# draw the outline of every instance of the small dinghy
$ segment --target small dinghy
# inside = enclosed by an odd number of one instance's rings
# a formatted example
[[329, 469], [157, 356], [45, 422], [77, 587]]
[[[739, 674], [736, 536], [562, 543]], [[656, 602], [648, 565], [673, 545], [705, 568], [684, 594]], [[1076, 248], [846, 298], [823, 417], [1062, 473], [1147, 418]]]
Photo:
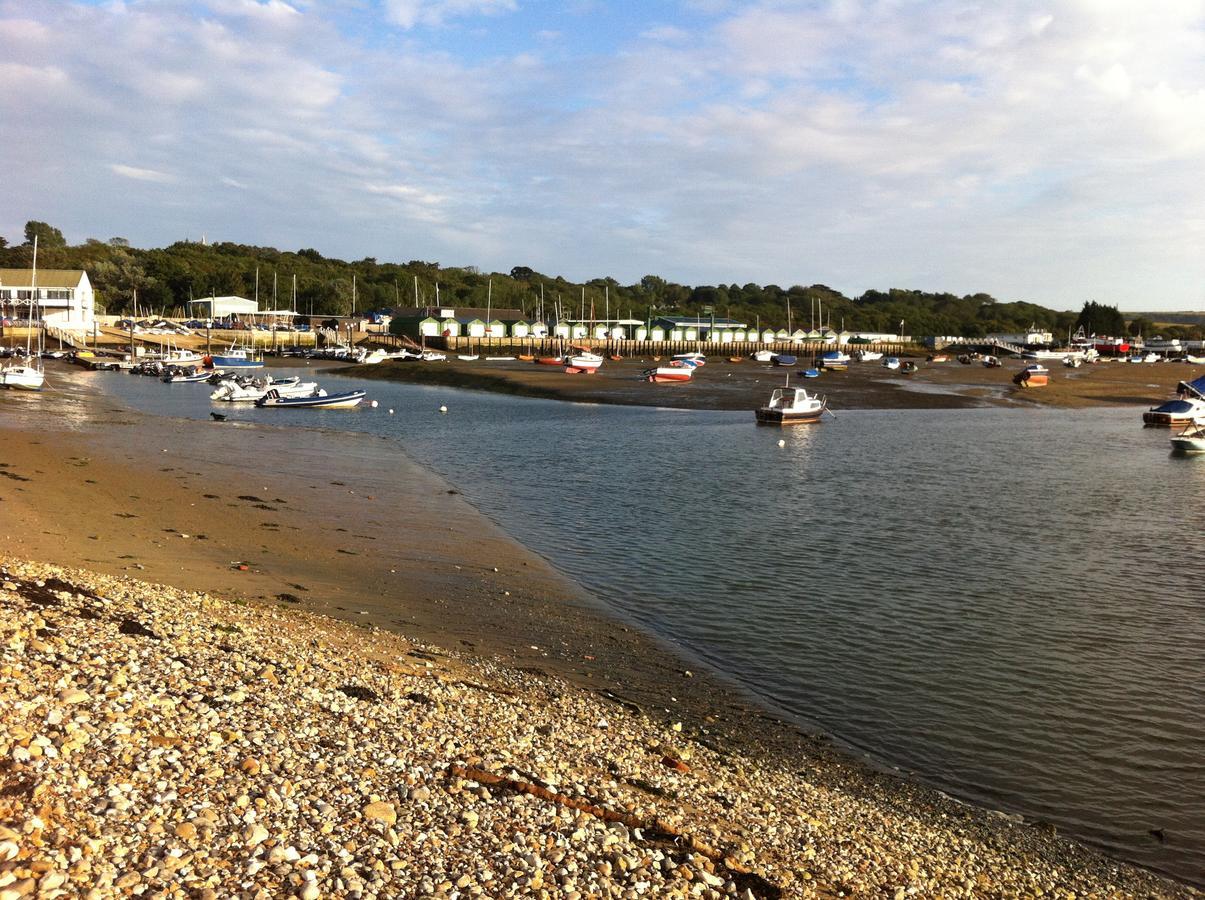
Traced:
[[753, 352], [750, 356], [754, 361], [765, 363], [772, 362], [776, 354], [771, 350], [761, 350]]
[[797, 357], [789, 354], [777, 354], [772, 359], [773, 364], [776, 366], [780, 366], [787, 367], [796, 365], [797, 361]]
[[898, 370], [901, 365], [900, 360], [895, 356], [885, 358], [882, 363], [883, 367], [892, 370]]
[[333, 394], [329, 394], [324, 390], [319, 390], [316, 394], [306, 397], [282, 397], [277, 390], [272, 389], [254, 403], [257, 407], [318, 408], [352, 408], [357, 407], [367, 392], [359, 390]]
[[918, 371], [917, 363], [910, 361], [902, 363], [899, 369], [901, 373], [910, 374], [914, 373]]
[[1030, 388], [1044, 386], [1048, 385], [1049, 375], [1049, 370], [1042, 366], [1037, 364], [1033, 364], [1026, 367], [1013, 378], [1014, 383], [1023, 388]]
[[475, 361], [479, 359], [479, 355], [458, 355], [456, 359], [463, 361]]
[[799, 374], [806, 378], [816, 378], [821, 376], [821, 369], [812, 368], [805, 370], [801, 370]]

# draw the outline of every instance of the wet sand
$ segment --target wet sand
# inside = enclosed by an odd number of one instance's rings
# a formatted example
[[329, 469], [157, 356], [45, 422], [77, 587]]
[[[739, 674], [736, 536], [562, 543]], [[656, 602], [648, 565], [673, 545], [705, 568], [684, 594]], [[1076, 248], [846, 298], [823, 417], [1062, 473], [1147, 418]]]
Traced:
[[809, 380], [796, 374], [802, 366], [784, 369], [744, 359], [734, 364], [724, 357], [711, 357], [688, 383], [650, 384], [640, 379], [641, 371], [658, 364], [650, 358], [607, 361], [595, 375], [568, 375], [561, 368], [519, 361], [493, 362], [456, 360], [430, 363], [388, 361], [379, 365], [347, 367], [341, 371], [360, 377], [449, 386], [568, 401], [694, 409], [751, 410], [764, 403], [773, 388], [782, 385], [789, 372], [792, 384], [826, 395], [832, 409], [942, 409], [1029, 404], [1064, 408], [1132, 404], [1146, 406], [1161, 403], [1172, 395], [1178, 382], [1205, 375], [1205, 367], [1172, 363], [1138, 364], [1107, 361], [1070, 370], [1057, 361], [1045, 363], [1052, 373], [1048, 387], [1022, 390], [1011, 379], [1026, 365], [1019, 360], [1006, 360], [1001, 368], [987, 369], [980, 364], [932, 363], [916, 358], [920, 371], [910, 375], [887, 370], [878, 363], [854, 363], [846, 371], [828, 372]]
[[[808, 780], [940, 822], [953, 808], [938, 792], [865, 764], [759, 706], [723, 678], [701, 669], [671, 647], [616, 620], [597, 601], [462, 500], [446, 482], [410, 460], [395, 441], [339, 432], [164, 419], [130, 412], [98, 392], [91, 379], [127, 376], [77, 373], [63, 367], [41, 395], [4, 395], [0, 415], [0, 535], [8, 555], [208, 592], [260, 607], [320, 613], [361, 625], [373, 625], [556, 684], [562, 678], [606, 699], [616, 709], [682, 724], [684, 735], [719, 754], [738, 751], [806, 770]], [[1021, 828], [959, 805], [959, 814], [988, 828], [1016, 831], [1028, 855], [1079, 870], [1115, 871], [1119, 865], [1041, 828]]]

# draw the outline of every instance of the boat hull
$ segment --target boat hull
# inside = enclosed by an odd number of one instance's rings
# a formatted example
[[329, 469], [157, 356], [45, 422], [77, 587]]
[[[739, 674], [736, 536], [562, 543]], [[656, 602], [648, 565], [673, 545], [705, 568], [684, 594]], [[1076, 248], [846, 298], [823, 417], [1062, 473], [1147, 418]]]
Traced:
[[214, 355], [210, 358], [212, 367], [224, 369], [246, 369], [263, 368], [263, 364], [262, 360], [258, 360], [235, 357], [227, 357]]
[[826, 407], [822, 407], [814, 411], [798, 412], [785, 412], [781, 410], [762, 408], [755, 411], [756, 420], [758, 425], [781, 425], [808, 424], [820, 422]]
[[0, 387], [16, 390], [35, 391], [40, 390], [44, 384], [44, 374], [39, 370], [26, 366], [11, 366], [0, 370]]
[[661, 367], [648, 373], [647, 377], [647, 381], [655, 383], [664, 383], [687, 382], [691, 381], [693, 370], [688, 368], [673, 368]]
[[340, 394], [333, 394], [322, 397], [300, 397], [294, 398], [265, 396], [256, 401], [256, 406], [263, 408], [353, 408], [359, 405], [365, 395], [365, 391], [354, 391]]
[[1189, 454], [1205, 453], [1205, 438], [1191, 437], [1175, 437], [1170, 439], [1173, 451], [1174, 452]]

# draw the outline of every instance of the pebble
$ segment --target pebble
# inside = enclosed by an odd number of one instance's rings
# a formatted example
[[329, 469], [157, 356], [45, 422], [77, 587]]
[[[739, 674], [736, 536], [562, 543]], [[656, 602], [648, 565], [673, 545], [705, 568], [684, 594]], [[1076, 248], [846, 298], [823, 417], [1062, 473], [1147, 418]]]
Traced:
[[[0, 607], [0, 774], [34, 789], [0, 797], [0, 900], [30, 897], [299, 898], [662, 898], [885, 896], [1192, 896], [1189, 889], [1058, 838], [882, 775], [864, 776], [842, 756], [753, 754], [691, 727], [686, 713], [655, 719], [543, 675], [415, 643], [371, 626], [357, 627], [293, 610], [233, 604], [206, 594], [4, 558]], [[73, 587], [52, 607], [25, 598], [22, 585], [54, 577]], [[609, 821], [537, 795], [543, 791], [628, 817], [644, 827]], [[452, 774], [452, 765], [532, 786], [528, 793]], [[152, 624], [158, 641], [119, 634], [124, 619]], [[667, 827], [685, 836], [674, 843], [646, 836]], [[775, 889], [765, 891], [739, 873], [749, 870]]]

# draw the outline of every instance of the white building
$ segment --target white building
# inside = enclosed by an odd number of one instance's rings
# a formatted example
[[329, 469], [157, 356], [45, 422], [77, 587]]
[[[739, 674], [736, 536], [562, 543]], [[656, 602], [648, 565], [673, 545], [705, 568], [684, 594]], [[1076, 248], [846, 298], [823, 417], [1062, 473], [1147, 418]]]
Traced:
[[210, 296], [212, 297], [190, 301], [190, 315], [195, 318], [202, 319], [223, 319], [232, 316], [254, 315], [260, 311], [256, 301], [236, 296]]
[[34, 273], [32, 269], [0, 269], [0, 313], [7, 317], [25, 319], [30, 317], [30, 301], [34, 300], [33, 318], [40, 318], [59, 326], [91, 328], [95, 316], [95, 295], [86, 272], [81, 270], [39, 269], [36, 273], [36, 289], [33, 283]]
[[1054, 342], [1053, 332], [1037, 330], [1031, 327], [1027, 332], [1015, 333], [999, 333], [987, 335], [987, 339], [1008, 343], [1026, 345], [1048, 345]]

